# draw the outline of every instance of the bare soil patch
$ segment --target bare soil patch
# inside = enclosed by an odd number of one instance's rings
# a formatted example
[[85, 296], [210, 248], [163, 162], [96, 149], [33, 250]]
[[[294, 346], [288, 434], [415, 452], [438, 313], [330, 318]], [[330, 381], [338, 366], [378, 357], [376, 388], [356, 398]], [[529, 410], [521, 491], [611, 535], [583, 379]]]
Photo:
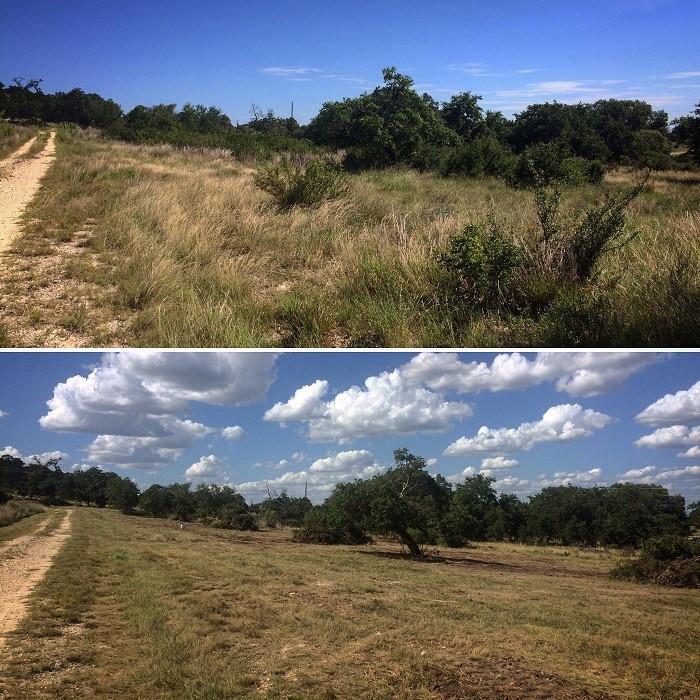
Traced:
[[0, 549], [0, 588], [3, 592], [3, 603], [0, 609], [0, 648], [5, 642], [8, 634], [16, 628], [26, 613], [28, 597], [36, 584], [40, 581], [50, 566], [53, 559], [69, 536], [71, 511], [61, 514], [61, 521], [57, 528], [48, 531], [43, 522], [31, 533], [11, 541]]
[[6, 249], [20, 232], [18, 220], [26, 206], [38, 191], [41, 179], [47, 171], [55, 156], [55, 132], [51, 132], [45, 148], [37, 157], [22, 161], [22, 156], [29, 150], [36, 140], [36, 136], [21, 147], [10, 156], [0, 162], [0, 169], [3, 175], [0, 190], [0, 252]]

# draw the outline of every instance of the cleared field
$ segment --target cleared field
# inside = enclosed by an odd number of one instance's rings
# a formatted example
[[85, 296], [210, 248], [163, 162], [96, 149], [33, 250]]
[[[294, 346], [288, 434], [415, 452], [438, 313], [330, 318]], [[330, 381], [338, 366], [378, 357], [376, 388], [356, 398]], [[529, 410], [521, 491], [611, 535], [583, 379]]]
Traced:
[[[5, 344], [20, 346], [268, 347], [321, 347], [690, 346], [698, 343], [696, 318], [700, 310], [700, 179], [696, 173], [657, 173], [630, 207], [628, 227], [634, 241], [605, 255], [592, 283], [576, 289], [553, 310], [513, 316], [501, 311], [465, 315], [440, 291], [437, 252], [468, 224], [480, 224], [486, 231], [493, 216], [515, 241], [528, 239], [538, 227], [533, 192], [512, 189], [497, 180], [446, 179], [403, 169], [352, 175], [347, 196], [315, 208], [280, 211], [269, 196], [253, 185], [254, 169], [218, 150], [178, 150], [168, 146], [135, 146], [59, 131], [58, 158], [25, 216], [26, 234], [3, 261], [2, 303]], [[562, 199], [561, 213], [565, 220], [621, 185], [632, 186], [635, 174], [616, 172], [602, 186], [573, 188]], [[545, 281], [542, 290], [529, 290], [537, 308], [539, 295], [552, 292]]]
[[700, 684], [700, 660], [697, 655], [700, 612], [698, 592], [614, 582], [606, 574], [620, 556], [610, 552], [555, 548], [533, 548], [504, 544], [441, 551], [419, 560], [409, 558], [391, 541], [358, 547], [309, 546], [292, 543], [288, 532], [237, 533], [136, 517], [85, 508], [74, 511], [71, 536], [35, 595], [30, 615], [6, 646], [10, 657], [0, 673], [0, 693], [4, 697], [51, 698], [116, 697], [189, 698], [658, 698], [692, 698]]

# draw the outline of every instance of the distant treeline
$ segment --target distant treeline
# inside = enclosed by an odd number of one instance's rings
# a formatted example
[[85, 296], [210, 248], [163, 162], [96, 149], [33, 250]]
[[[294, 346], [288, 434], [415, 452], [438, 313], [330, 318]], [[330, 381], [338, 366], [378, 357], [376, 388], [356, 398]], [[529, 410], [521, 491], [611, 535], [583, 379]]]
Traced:
[[[325, 103], [308, 125], [300, 126], [294, 118], [282, 118], [253, 106], [251, 121], [235, 125], [219, 108], [185, 104], [179, 112], [174, 104], [140, 105], [125, 114], [116, 102], [76, 88], [67, 93], [43, 94], [39, 81], [15, 79], [9, 87], [0, 83], [0, 112], [7, 119], [41, 122], [72, 122], [81, 126], [101, 128], [107, 136], [137, 143], [169, 143], [179, 146], [225, 147], [237, 155], [268, 155], [274, 152], [305, 152], [320, 148], [341, 151], [347, 169], [379, 168], [402, 165], [441, 173], [504, 177], [515, 185], [530, 185], [538, 178], [563, 181], [573, 184], [599, 181], [607, 166], [623, 164], [655, 169], [687, 167], [700, 161], [700, 105], [694, 116], [681, 117], [670, 127], [667, 113], [639, 100], [600, 100], [592, 104], [569, 105], [555, 102], [531, 105], [511, 120], [498, 111], [485, 111], [478, 105], [482, 97], [467, 91], [453, 96], [448, 102], [437, 103], [428, 93], [420, 95], [413, 89], [413, 80], [390, 67], [383, 70], [384, 85], [358, 97]], [[690, 146], [687, 156], [671, 158], [673, 143]]]
[[650, 537], [688, 534], [690, 524], [700, 525], [700, 503], [692, 504], [690, 517], [686, 513], [684, 498], [658, 485], [628, 483], [588, 488], [569, 486], [547, 487], [524, 503], [514, 494], [496, 493], [492, 478], [477, 474], [454, 486], [439, 475], [434, 477], [427, 472], [425, 461], [402, 450], [395, 451], [396, 467], [371, 479], [339, 484], [323, 505], [315, 506], [305, 497], [292, 497], [271, 491], [262, 503], [250, 505], [231, 486], [179, 483], [163, 486], [155, 484], [141, 492], [132, 480], [95, 468], [72, 472], [61, 471], [58, 460], [24, 462], [7, 454], [0, 457], [0, 501], [11, 494], [36, 499], [47, 505], [77, 503], [90, 506], [115, 508], [126, 514], [137, 512], [147, 516], [199, 522], [225, 528], [249, 530], [280, 525], [300, 528], [295, 535], [301, 541], [325, 543], [349, 543], [366, 541], [372, 535], [393, 534], [417, 555], [424, 545], [464, 546], [471, 541], [515, 541], [544, 544], [638, 546]]

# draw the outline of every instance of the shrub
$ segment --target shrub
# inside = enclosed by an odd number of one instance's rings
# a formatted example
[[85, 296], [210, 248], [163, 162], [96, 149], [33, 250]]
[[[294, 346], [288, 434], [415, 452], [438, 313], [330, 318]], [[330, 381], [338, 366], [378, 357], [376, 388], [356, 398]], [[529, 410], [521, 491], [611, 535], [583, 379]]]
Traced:
[[611, 573], [612, 578], [630, 579], [642, 582], [653, 582], [665, 586], [700, 588], [700, 543], [677, 535], [665, 535], [647, 539], [643, 542], [640, 556], [635, 560], [622, 563], [613, 569]]
[[501, 306], [509, 298], [515, 270], [522, 264], [521, 250], [499, 230], [496, 224], [492, 223], [491, 232], [485, 235], [477, 225], [467, 225], [460, 234], [451, 237], [449, 250], [438, 253], [438, 260], [445, 273], [444, 284], [449, 297], [483, 309]]
[[245, 531], [257, 531], [259, 529], [256, 517], [251, 513], [238, 513], [231, 515], [227, 515], [217, 519], [212, 522], [212, 526], [221, 528]]
[[337, 160], [325, 159], [314, 159], [303, 163], [304, 159], [285, 157], [283, 159], [257, 172], [254, 177], [254, 183], [273, 197], [278, 207], [285, 210], [298, 206], [306, 207], [315, 205], [327, 200], [343, 196], [347, 191], [347, 177]]
[[367, 536], [358, 528], [350, 523], [341, 525], [330, 522], [326, 512], [319, 508], [306, 512], [303, 526], [293, 532], [293, 539], [298, 542], [318, 544], [362, 544], [371, 542], [371, 538]]

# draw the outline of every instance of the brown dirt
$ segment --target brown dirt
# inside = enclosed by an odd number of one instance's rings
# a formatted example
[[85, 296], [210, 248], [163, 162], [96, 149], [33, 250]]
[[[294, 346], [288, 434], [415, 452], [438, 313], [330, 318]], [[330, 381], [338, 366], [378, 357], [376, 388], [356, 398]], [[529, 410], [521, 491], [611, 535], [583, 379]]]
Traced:
[[45, 522], [41, 522], [33, 532], [15, 539], [4, 545], [0, 550], [0, 591], [2, 591], [2, 607], [0, 607], [0, 649], [8, 636], [19, 624], [26, 612], [28, 597], [35, 586], [43, 577], [48, 570], [53, 559], [69, 536], [71, 510], [61, 515], [61, 521], [58, 527], [48, 532], [44, 531]]
[[51, 132], [44, 150], [36, 157], [28, 159], [21, 158], [28, 151], [36, 140], [36, 136], [21, 147], [7, 158], [0, 162], [0, 170], [3, 174], [0, 191], [0, 252], [5, 251], [20, 232], [18, 220], [27, 205], [38, 191], [41, 179], [47, 171], [55, 156], [55, 132]]

